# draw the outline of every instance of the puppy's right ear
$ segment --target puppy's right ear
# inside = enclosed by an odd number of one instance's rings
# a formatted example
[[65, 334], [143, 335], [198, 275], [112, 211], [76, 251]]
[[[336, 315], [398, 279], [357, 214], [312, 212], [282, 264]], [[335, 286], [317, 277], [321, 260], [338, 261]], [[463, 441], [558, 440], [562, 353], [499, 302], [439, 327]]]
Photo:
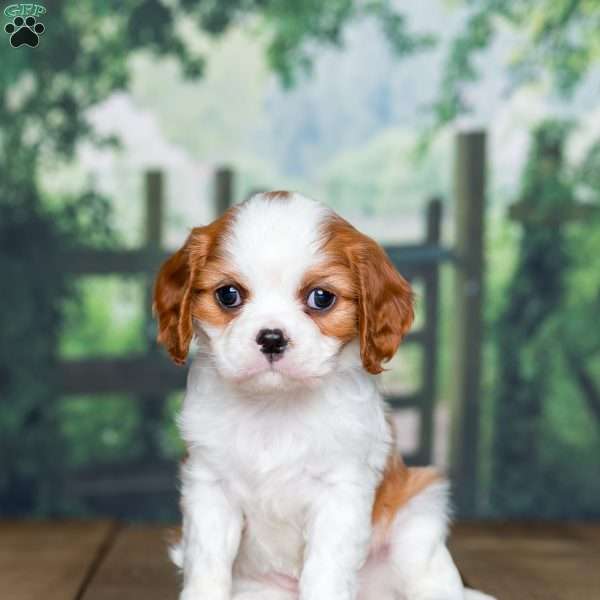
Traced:
[[158, 335], [157, 339], [167, 350], [175, 363], [181, 364], [185, 362], [192, 337], [191, 298], [191, 261], [190, 248], [195, 231], [193, 230], [183, 247], [170, 257], [161, 267], [154, 285], [153, 310], [158, 322]]
[[193, 336], [192, 307], [195, 289], [200, 285], [202, 270], [211, 256], [216, 253], [219, 240], [224, 237], [236, 209], [235, 207], [230, 209], [214, 222], [206, 226], [193, 228], [183, 247], [167, 260], [161, 267], [154, 286], [153, 309], [158, 321], [158, 342], [164, 345], [176, 364], [184, 364], [188, 354], [191, 341]]

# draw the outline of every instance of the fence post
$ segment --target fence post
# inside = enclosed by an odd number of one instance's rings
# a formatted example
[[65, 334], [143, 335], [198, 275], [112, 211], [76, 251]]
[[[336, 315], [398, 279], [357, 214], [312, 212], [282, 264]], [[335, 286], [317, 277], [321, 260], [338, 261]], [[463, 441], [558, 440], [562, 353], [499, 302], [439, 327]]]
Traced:
[[[438, 317], [439, 301], [439, 263], [435, 260], [427, 270], [424, 276], [425, 316], [424, 337], [424, 348], [422, 382], [422, 398], [419, 457], [422, 464], [430, 464], [432, 457], [434, 412], [437, 390]], [[440, 198], [434, 198], [428, 204], [426, 210], [426, 229], [425, 244], [439, 246], [441, 236], [442, 204]]]
[[232, 169], [228, 167], [220, 167], [215, 174], [215, 183], [214, 194], [216, 215], [218, 216], [222, 215], [225, 211], [233, 205], [233, 194], [234, 174]]
[[455, 277], [455, 300], [453, 314], [455, 325], [453, 339], [454, 343], [453, 442], [453, 462], [454, 495], [459, 515], [472, 516], [477, 511], [479, 426], [481, 383], [483, 259], [486, 147], [486, 137], [483, 131], [460, 132], [456, 138], [454, 183], [455, 221], [456, 232], [455, 249], [458, 261]]
[[[164, 186], [163, 172], [156, 170], [150, 170], [145, 173], [145, 245], [147, 249], [157, 252], [161, 247], [163, 240]], [[155, 393], [149, 393], [140, 397], [141, 405], [141, 428], [144, 447], [147, 458], [160, 458], [160, 447], [159, 434], [162, 429], [162, 423], [164, 404], [164, 397]], [[144, 334], [147, 341], [147, 354], [158, 352], [156, 341], [156, 326], [153, 319], [152, 310], [153, 280], [149, 279], [145, 284], [144, 299]]]

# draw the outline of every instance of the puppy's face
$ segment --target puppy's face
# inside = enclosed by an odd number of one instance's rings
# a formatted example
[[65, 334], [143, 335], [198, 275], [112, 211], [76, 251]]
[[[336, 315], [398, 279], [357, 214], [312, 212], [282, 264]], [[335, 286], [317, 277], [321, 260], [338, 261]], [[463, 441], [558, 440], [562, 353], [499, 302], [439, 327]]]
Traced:
[[280, 192], [258, 195], [227, 213], [209, 226], [194, 229], [183, 247], [162, 266], [155, 287], [155, 308], [159, 322], [159, 338], [176, 362], [184, 363], [194, 332], [203, 343], [202, 351], [223, 378], [254, 390], [278, 389], [312, 384], [337, 368], [339, 355], [344, 346], [355, 339], [360, 343], [360, 360], [367, 371], [379, 374], [382, 362], [391, 359], [413, 318], [412, 297], [408, 283], [397, 273], [380, 247], [322, 205], [295, 194]]

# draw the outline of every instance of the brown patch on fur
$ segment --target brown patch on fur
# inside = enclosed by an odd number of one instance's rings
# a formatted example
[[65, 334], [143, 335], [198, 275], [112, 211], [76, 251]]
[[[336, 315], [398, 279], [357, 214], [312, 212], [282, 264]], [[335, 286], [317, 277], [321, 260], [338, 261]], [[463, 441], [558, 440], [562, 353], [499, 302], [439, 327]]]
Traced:
[[214, 297], [214, 288], [210, 287], [217, 274], [223, 285], [234, 282], [231, 278], [227, 279], [227, 264], [220, 252], [220, 241], [230, 225], [235, 208], [228, 211], [221, 217], [207, 226], [194, 228], [181, 248], [162, 265], [155, 283], [153, 308], [158, 320], [158, 342], [164, 345], [176, 364], [183, 364], [186, 359], [193, 333], [192, 316], [216, 325], [223, 325], [233, 318], [235, 311], [227, 311], [221, 308]]
[[404, 463], [394, 447], [388, 458], [382, 481], [377, 489], [372, 511], [372, 524], [385, 527], [392, 521], [398, 510], [428, 486], [440, 478], [436, 470], [430, 467], [420, 467], [408, 468]]
[[233, 285], [239, 289], [243, 299], [248, 296], [246, 289], [240, 282], [238, 277], [231, 269], [231, 265], [220, 256], [212, 256], [207, 259], [204, 267], [198, 270], [192, 282], [194, 294], [191, 310], [192, 316], [203, 322], [219, 327], [225, 327], [237, 314], [238, 308], [224, 309], [215, 298], [215, 291], [226, 285]]
[[306, 309], [307, 314], [313, 318], [323, 335], [339, 338], [342, 342], [348, 342], [358, 334], [357, 321], [357, 314], [356, 291], [353, 279], [348, 269], [334, 260], [329, 260], [306, 273], [301, 284], [299, 294], [301, 302], [305, 303], [311, 290], [318, 287], [334, 293], [337, 297], [334, 305], [329, 309], [322, 311]]
[[[365, 369], [371, 373], [378, 374], [383, 370], [382, 362], [390, 360], [395, 353], [403, 337], [410, 327], [414, 319], [413, 302], [413, 295], [409, 284], [396, 270], [380, 245], [367, 236], [361, 233], [339, 216], [333, 215], [324, 223], [325, 235], [324, 250], [331, 261], [330, 268], [337, 270], [340, 277], [352, 282], [356, 312], [355, 322], [360, 341], [361, 356]], [[350, 318], [350, 311], [346, 311], [346, 317]]]
[[287, 201], [292, 197], [292, 193], [288, 191], [284, 190], [276, 190], [272, 191], [262, 193], [264, 199], [270, 201]]

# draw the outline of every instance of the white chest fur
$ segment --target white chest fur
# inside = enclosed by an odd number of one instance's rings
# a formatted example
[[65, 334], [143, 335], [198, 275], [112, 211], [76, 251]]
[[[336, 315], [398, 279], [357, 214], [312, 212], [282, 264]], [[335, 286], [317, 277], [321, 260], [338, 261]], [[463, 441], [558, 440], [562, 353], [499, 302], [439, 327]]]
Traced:
[[384, 406], [372, 379], [360, 369], [339, 372], [310, 391], [293, 392], [275, 397], [246, 397], [238, 390], [233, 391], [198, 364], [190, 372], [185, 403], [179, 422], [182, 435], [190, 450], [186, 472], [193, 473], [196, 468], [209, 472], [219, 482], [227, 496], [243, 512], [244, 526], [235, 568], [249, 575], [274, 571], [296, 577], [301, 569], [304, 549], [306, 520], [314, 503], [319, 502], [330, 486], [345, 479], [365, 486], [367, 494], [374, 491], [385, 463], [390, 441], [384, 414]]

